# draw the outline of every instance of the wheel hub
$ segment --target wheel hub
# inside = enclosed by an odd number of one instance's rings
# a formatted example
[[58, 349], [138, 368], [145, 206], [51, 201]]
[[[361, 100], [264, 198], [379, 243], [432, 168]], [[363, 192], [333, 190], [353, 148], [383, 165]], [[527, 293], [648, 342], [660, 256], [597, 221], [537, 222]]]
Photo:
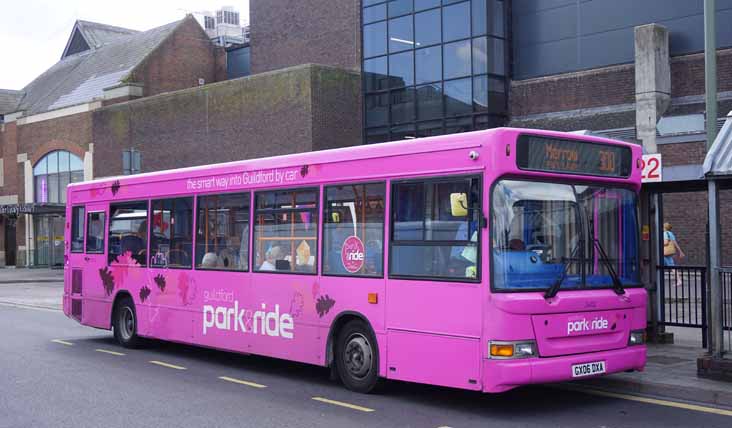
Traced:
[[363, 378], [367, 376], [371, 368], [372, 362], [372, 354], [371, 347], [367, 339], [363, 336], [359, 334], [353, 334], [348, 340], [345, 349], [344, 358], [345, 366], [352, 375], [358, 378]]

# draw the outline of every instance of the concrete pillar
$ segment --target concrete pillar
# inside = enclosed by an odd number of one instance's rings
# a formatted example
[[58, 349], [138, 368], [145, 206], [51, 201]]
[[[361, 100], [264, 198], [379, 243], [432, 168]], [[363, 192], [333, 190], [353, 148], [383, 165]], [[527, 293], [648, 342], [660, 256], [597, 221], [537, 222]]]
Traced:
[[649, 24], [635, 27], [635, 88], [636, 110], [636, 137], [641, 140], [646, 153], [657, 153], [656, 136], [656, 124], [670, 104], [670, 70], [668, 32], [666, 28], [657, 24]]

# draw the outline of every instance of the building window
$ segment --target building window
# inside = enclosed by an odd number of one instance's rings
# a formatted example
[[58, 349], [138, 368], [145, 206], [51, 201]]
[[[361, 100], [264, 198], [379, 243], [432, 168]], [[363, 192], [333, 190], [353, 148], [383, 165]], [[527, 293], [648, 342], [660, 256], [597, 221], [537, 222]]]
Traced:
[[83, 181], [84, 177], [83, 164], [82, 160], [77, 156], [67, 151], [58, 150], [49, 153], [36, 163], [33, 170], [35, 191], [34, 194], [34, 199], [36, 203], [66, 203], [66, 188], [68, 184]]
[[213, 17], [211, 16], [204, 16], [204, 25], [206, 30], [210, 30], [215, 29], [215, 21]]
[[152, 223], [150, 252], [151, 256], [150, 267], [175, 268], [190, 268], [192, 263], [193, 204], [193, 197], [152, 201]]
[[84, 230], [85, 208], [80, 206], [72, 207], [71, 234], [71, 253], [79, 253], [84, 251]]
[[484, 129], [488, 123], [499, 125], [505, 123], [507, 115], [506, 87], [507, 61], [504, 0], [370, 0], [362, 2], [363, 42], [362, 57], [365, 127], [364, 135], [366, 143], [373, 143], [422, 136]]
[[146, 266], [147, 256], [148, 218], [148, 202], [131, 202], [130, 203], [114, 204], [110, 206], [109, 244], [108, 259], [109, 264], [128, 266]]
[[141, 154], [138, 150], [134, 149], [127, 149], [123, 151], [123, 174], [128, 175], [137, 174], [141, 172]]
[[255, 199], [254, 250], [256, 254], [254, 269], [261, 272], [275, 272], [316, 274], [318, 223], [318, 191], [314, 189], [298, 189], [296, 190], [282, 190], [257, 193]]
[[383, 252], [385, 189], [385, 184], [380, 183], [372, 184], [355, 184], [332, 186], [326, 188], [325, 193], [324, 246], [323, 273], [333, 275], [374, 276], [379, 277], [383, 276]]
[[196, 269], [204, 269], [238, 271], [248, 271], [250, 193], [236, 193], [234, 194], [227, 194], [204, 196], [198, 198], [197, 230], [196, 247]]
[[480, 179], [476, 177], [448, 177], [421, 181], [402, 182], [393, 185], [391, 204], [393, 222], [391, 234], [390, 265], [390, 275], [397, 277], [419, 277], [475, 281], [480, 278], [479, 245], [481, 214], [480, 203]]

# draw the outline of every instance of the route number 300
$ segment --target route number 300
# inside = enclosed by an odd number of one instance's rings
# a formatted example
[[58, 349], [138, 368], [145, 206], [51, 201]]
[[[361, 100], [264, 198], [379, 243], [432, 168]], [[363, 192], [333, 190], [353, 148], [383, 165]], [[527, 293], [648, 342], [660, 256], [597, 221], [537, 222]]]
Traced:
[[662, 159], [660, 154], [652, 154], [650, 155], [643, 155], [642, 160], [642, 182], [662, 182]]

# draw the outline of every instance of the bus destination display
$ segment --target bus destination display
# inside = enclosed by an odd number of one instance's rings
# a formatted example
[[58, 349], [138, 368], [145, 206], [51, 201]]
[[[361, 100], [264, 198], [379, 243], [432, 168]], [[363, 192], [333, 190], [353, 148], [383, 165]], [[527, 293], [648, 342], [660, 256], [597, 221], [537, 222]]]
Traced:
[[520, 169], [529, 170], [601, 176], [629, 177], [631, 171], [632, 155], [631, 150], [627, 147], [544, 137], [533, 135], [522, 135], [518, 137], [517, 148], [517, 164]]

